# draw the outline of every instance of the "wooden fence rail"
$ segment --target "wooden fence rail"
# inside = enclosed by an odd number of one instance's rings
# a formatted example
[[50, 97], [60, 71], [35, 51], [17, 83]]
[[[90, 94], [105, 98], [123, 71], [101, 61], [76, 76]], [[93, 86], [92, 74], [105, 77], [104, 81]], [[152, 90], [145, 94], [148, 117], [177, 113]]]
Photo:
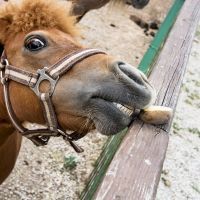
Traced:
[[[164, 126], [156, 126], [145, 124], [139, 120], [135, 120], [126, 135], [125, 132], [121, 133], [116, 140], [116, 146], [120, 143], [119, 138], [125, 136], [110, 165], [107, 170], [104, 164], [107, 158], [106, 154], [109, 154], [108, 143], [99, 160], [86, 189], [82, 195], [81, 199], [90, 200], [88, 199], [107, 200], [143, 200], [155, 199], [156, 193], [167, 148], [169, 138], [168, 134], [171, 126], [171, 122]], [[155, 63], [152, 71], [149, 77], [150, 81], [155, 87], [158, 93], [156, 104], [157, 105], [169, 106], [175, 110], [182, 82], [189, 56], [194, 35], [200, 16], [200, 0], [186, 0], [174, 25]], [[111, 147], [116, 148], [113, 143]]]

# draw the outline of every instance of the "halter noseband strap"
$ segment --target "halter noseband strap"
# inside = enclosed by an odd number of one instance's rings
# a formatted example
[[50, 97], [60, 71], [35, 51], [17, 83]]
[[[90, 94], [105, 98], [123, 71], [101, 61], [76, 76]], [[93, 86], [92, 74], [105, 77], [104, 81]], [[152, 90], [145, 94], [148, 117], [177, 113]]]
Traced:
[[[42, 146], [47, 144], [51, 136], [61, 136], [70, 143], [73, 148], [78, 152], [84, 151], [74, 143], [73, 140], [76, 140], [81, 137], [75, 132], [69, 135], [61, 128], [59, 126], [53, 104], [51, 98], [54, 92], [55, 87], [59, 79], [59, 77], [66, 73], [75, 65], [84, 59], [93, 55], [98, 54], [105, 54], [104, 52], [97, 49], [83, 49], [72, 53], [67, 55], [52, 66], [43, 68], [38, 70], [37, 73], [31, 73], [27, 71], [20, 69], [9, 64], [5, 53], [4, 51], [1, 57], [0, 68], [0, 76], [1, 82], [3, 86], [3, 91], [4, 99], [6, 107], [10, 120], [15, 128], [24, 136], [31, 140], [35, 144], [38, 146]], [[45, 129], [40, 129], [30, 130], [22, 126], [15, 114], [12, 107], [9, 94], [9, 80], [12, 80], [27, 86], [31, 88], [42, 102], [43, 112], [44, 117], [46, 121], [48, 127]], [[40, 92], [39, 85], [45, 80], [50, 83], [50, 89], [46, 92]]]

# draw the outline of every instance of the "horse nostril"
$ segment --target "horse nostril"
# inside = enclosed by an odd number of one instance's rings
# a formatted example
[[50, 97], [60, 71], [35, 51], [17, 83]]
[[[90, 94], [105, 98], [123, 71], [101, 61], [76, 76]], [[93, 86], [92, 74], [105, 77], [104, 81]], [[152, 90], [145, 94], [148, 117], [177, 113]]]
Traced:
[[145, 75], [142, 76], [142, 72], [141, 74], [140, 71], [133, 67], [128, 64], [122, 63], [124, 62], [119, 62], [118, 65], [119, 69], [127, 76], [132, 80], [135, 82], [140, 85], [144, 85], [144, 80], [146, 83], [147, 79], [145, 79]]
[[149, 0], [132, 0], [132, 4], [135, 8], [140, 9], [141, 9], [146, 6], [149, 2]]

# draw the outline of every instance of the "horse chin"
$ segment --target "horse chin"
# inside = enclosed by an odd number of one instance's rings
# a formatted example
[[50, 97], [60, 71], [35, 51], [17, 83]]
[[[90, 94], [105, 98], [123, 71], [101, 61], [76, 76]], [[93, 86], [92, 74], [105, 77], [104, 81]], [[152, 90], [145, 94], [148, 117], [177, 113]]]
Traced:
[[73, 115], [68, 114], [64, 112], [62, 114], [58, 115], [58, 118], [59, 126], [63, 128], [61, 129], [67, 130], [65, 131], [69, 133], [76, 132], [80, 134], [84, 134], [84, 135], [89, 132], [95, 129], [95, 125], [93, 121], [86, 117], [83, 117], [75, 114]]
[[95, 127], [101, 134], [106, 135], [113, 135], [119, 132], [127, 127], [130, 123], [132, 118], [131, 116], [135, 109], [131, 109], [124, 106], [123, 105], [107, 101], [103, 99], [97, 98], [98, 99], [93, 99], [91, 104], [93, 109], [89, 116], [93, 121], [95, 125]]
[[123, 105], [115, 103], [113, 103], [114, 107], [115, 107], [119, 110], [115, 113], [119, 116], [116, 117], [116, 119], [110, 119], [108, 116], [107, 120], [103, 121], [103, 124], [102, 121], [95, 122], [96, 127], [99, 132], [104, 135], [114, 135], [125, 129], [127, 127], [128, 127], [132, 120], [132, 118], [131, 116], [134, 111], [123, 106]]

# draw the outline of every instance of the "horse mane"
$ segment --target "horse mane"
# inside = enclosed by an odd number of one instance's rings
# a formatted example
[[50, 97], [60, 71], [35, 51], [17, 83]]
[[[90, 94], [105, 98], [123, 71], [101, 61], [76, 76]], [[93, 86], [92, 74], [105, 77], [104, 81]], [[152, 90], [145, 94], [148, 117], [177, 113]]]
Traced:
[[0, 41], [4, 41], [7, 35], [11, 34], [15, 34], [21, 32], [29, 32], [33, 30], [40, 29], [57, 28], [73, 36], [77, 34], [77, 30], [75, 26], [75, 17], [70, 15], [71, 3], [61, 0], [9, 0], [9, 2], [3, 4], [0, 8], [0, 24], [1, 28], [0, 33]]

